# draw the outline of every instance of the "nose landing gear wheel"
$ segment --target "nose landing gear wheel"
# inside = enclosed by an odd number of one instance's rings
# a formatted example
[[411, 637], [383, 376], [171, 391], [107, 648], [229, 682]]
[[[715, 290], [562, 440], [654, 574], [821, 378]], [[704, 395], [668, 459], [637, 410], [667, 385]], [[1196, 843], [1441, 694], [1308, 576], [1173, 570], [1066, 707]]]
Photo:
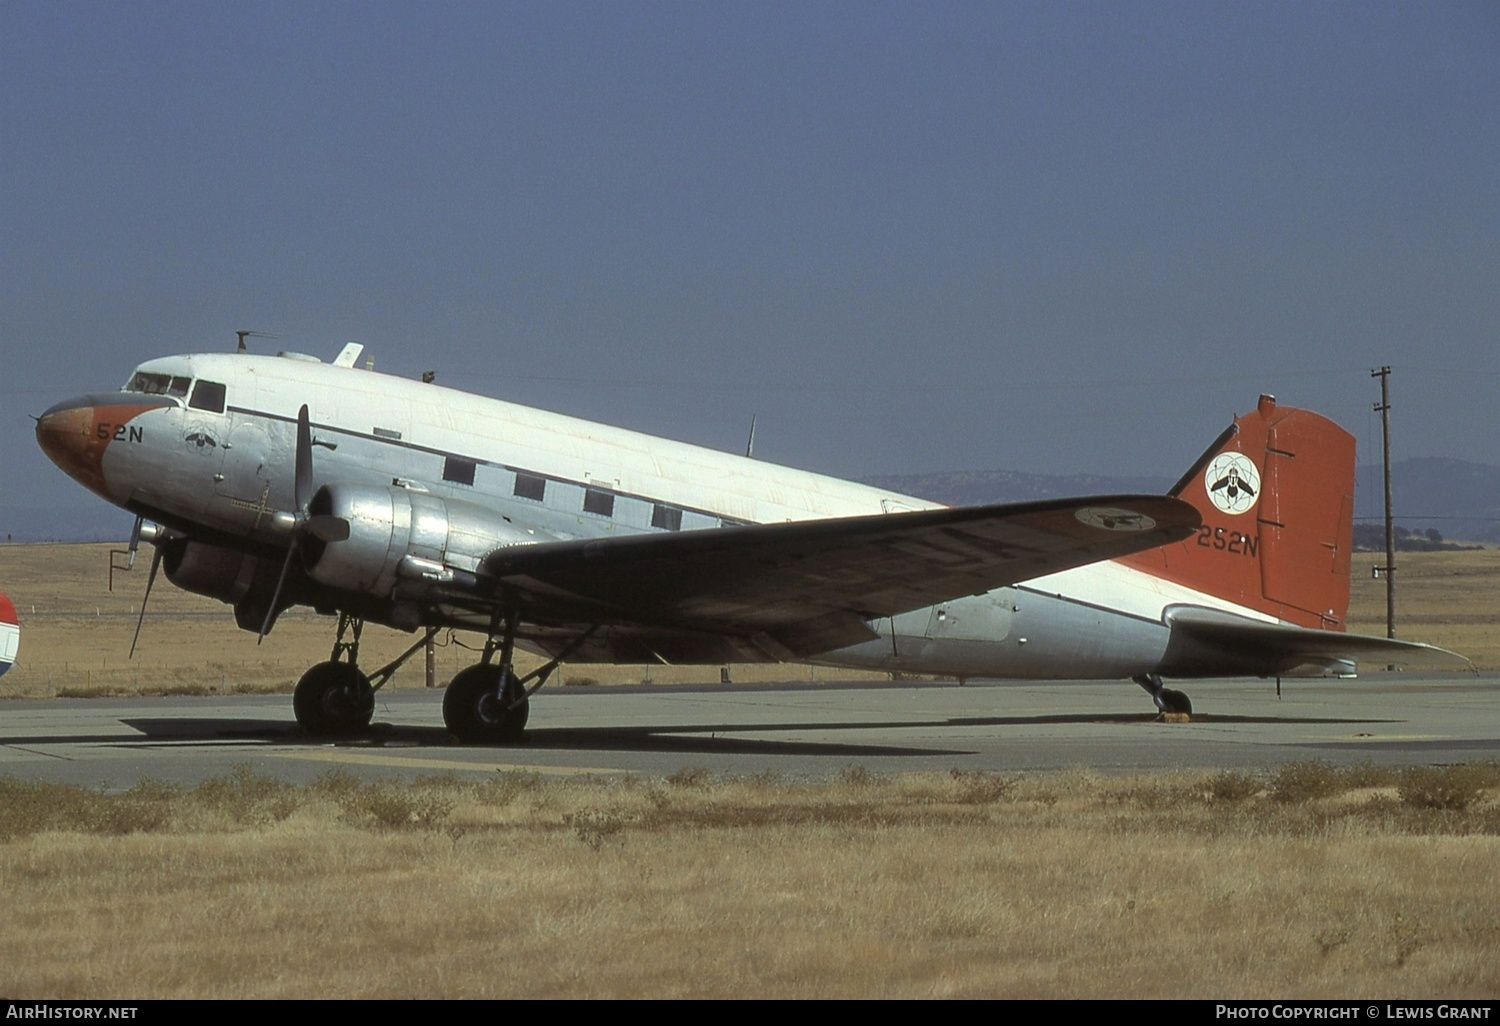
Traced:
[[353, 734], [368, 728], [374, 712], [374, 695], [369, 679], [354, 666], [344, 662], [329, 661], [317, 664], [308, 670], [299, 681], [294, 692], [293, 707], [297, 722], [309, 734], [317, 736], [333, 736]]
[[[512, 675], [503, 673], [503, 665], [481, 664], [467, 668], [455, 676], [448, 686], [443, 701], [444, 725], [461, 741], [479, 745], [521, 741], [529, 713], [529, 699], [523, 696]], [[502, 675], [507, 681], [506, 695], [502, 698], [501, 688]]]

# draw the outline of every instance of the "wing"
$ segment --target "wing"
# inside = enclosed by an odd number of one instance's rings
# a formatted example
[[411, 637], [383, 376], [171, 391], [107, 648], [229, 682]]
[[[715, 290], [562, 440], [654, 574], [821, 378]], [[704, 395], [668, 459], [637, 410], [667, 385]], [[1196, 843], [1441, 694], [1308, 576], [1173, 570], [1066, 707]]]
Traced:
[[741, 638], [776, 659], [806, 656], [874, 638], [866, 621], [1186, 538], [1200, 525], [1200, 515], [1187, 503], [1167, 497], [1129, 495], [924, 511], [508, 547], [492, 553], [482, 564], [479, 576], [519, 605], [532, 623], [621, 625]]
[[1216, 676], [1226, 672], [1240, 674], [1284, 675], [1307, 666], [1341, 673], [1362, 656], [1391, 664], [1434, 666], [1474, 666], [1466, 657], [1431, 645], [1368, 635], [1255, 621], [1221, 612], [1194, 607], [1169, 609], [1165, 617], [1172, 630], [1163, 673], [1175, 677]]

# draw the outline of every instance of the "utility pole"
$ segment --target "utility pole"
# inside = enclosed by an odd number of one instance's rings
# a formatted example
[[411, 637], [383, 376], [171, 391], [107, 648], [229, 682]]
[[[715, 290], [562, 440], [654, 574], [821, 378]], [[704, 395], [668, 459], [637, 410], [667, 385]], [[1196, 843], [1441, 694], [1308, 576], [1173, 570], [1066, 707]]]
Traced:
[[1382, 430], [1386, 563], [1384, 570], [1386, 585], [1387, 625], [1387, 638], [1396, 638], [1395, 621], [1395, 577], [1396, 573], [1392, 503], [1389, 413], [1390, 408], [1388, 386], [1391, 370], [1388, 365], [1371, 371], [1371, 376], [1381, 378], [1381, 400], [1373, 409], [1381, 414]]

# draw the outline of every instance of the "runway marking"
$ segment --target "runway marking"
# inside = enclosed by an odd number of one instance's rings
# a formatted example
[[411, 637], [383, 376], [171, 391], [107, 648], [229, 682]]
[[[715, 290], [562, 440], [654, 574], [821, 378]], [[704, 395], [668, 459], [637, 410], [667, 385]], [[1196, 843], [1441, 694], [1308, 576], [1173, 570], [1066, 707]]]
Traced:
[[611, 768], [564, 767], [542, 765], [477, 763], [447, 759], [425, 758], [411, 758], [400, 756], [384, 756], [370, 753], [333, 750], [316, 752], [280, 752], [268, 753], [271, 757], [288, 759], [377, 766], [411, 767], [428, 769], [473, 772], [532, 772], [545, 775], [616, 775], [629, 771]]

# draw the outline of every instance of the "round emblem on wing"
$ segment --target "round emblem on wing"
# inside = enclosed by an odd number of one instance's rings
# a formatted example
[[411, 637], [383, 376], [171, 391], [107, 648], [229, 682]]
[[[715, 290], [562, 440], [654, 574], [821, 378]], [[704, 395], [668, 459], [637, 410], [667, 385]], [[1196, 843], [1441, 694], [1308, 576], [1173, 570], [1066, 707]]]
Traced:
[[1086, 507], [1076, 511], [1075, 516], [1079, 521], [1090, 526], [1107, 530], [1132, 532], [1148, 530], [1156, 525], [1155, 520], [1147, 515], [1121, 508], [1109, 507]]
[[1255, 505], [1261, 489], [1261, 477], [1255, 465], [1247, 456], [1240, 453], [1229, 452], [1220, 454], [1210, 462], [1205, 473], [1204, 484], [1208, 497], [1215, 507], [1224, 512], [1233, 515], [1245, 513]]

